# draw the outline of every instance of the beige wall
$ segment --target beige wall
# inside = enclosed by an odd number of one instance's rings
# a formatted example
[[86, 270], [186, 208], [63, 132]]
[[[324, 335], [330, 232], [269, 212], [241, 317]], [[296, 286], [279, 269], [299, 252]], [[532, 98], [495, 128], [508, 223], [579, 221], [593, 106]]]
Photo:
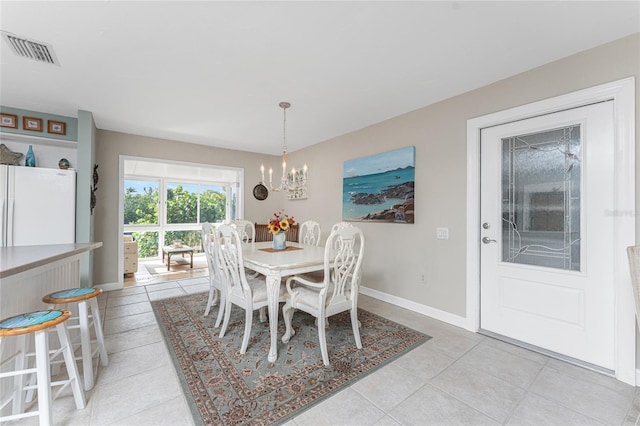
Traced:
[[[465, 252], [466, 245], [466, 123], [468, 119], [631, 76], [636, 76], [636, 113], [640, 96], [640, 33], [552, 63], [490, 85], [291, 154], [289, 164], [309, 164], [310, 199], [301, 201], [285, 201], [280, 194], [271, 194], [265, 204], [254, 201], [249, 191], [257, 181], [260, 162], [270, 160], [267, 156], [216, 149], [102, 131], [98, 135], [97, 160], [102, 171], [96, 219], [96, 238], [106, 244], [96, 257], [96, 283], [114, 282], [117, 263], [117, 157], [122, 154], [245, 167], [247, 194], [246, 217], [263, 223], [274, 209], [284, 208], [299, 220], [318, 219], [326, 233], [331, 225], [341, 219], [342, 164], [346, 160], [414, 145], [416, 149], [416, 215], [414, 225], [361, 223], [366, 239], [366, 254], [362, 284], [367, 287], [416, 302], [454, 315], [465, 316], [466, 300]], [[436, 240], [436, 227], [449, 227], [450, 240]], [[424, 273], [427, 283], [421, 284], [419, 278]], [[635, 124], [640, 127], [640, 115]], [[272, 164], [277, 164], [277, 159], [271, 158]]]

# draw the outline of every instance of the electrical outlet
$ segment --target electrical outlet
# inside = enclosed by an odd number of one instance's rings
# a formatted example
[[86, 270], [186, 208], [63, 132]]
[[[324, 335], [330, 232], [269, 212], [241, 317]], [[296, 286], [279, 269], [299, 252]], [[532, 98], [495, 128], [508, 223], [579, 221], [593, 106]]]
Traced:
[[439, 239], [448, 240], [449, 238], [449, 229], [447, 228], [437, 228], [436, 231], [436, 238]]
[[419, 278], [420, 278], [420, 282], [421, 284], [425, 284], [426, 282], [425, 275], [426, 274], [422, 273]]

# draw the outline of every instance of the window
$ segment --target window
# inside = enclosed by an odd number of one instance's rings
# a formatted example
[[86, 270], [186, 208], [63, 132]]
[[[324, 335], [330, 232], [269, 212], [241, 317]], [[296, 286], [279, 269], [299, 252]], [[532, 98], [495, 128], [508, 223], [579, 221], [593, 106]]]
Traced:
[[169, 245], [176, 239], [200, 252], [200, 231], [203, 222], [214, 223], [241, 217], [240, 193], [242, 174], [242, 170], [236, 169], [182, 165], [136, 160], [125, 160], [124, 189], [124, 234], [130, 234], [138, 242], [140, 259], [158, 257], [162, 246]]

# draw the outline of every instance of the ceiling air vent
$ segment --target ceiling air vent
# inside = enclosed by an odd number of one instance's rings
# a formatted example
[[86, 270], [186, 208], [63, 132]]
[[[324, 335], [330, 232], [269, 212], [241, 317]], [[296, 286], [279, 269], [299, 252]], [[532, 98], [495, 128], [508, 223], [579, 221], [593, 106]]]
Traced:
[[60, 66], [52, 46], [51, 44], [41, 42], [16, 35], [8, 32], [2, 31], [2, 37], [9, 45], [14, 53], [18, 56], [54, 65]]

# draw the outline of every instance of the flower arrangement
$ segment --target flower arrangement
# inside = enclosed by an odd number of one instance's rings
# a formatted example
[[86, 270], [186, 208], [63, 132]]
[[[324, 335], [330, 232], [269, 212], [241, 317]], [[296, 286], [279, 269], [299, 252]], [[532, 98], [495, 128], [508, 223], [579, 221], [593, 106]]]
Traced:
[[293, 216], [286, 215], [282, 210], [278, 212], [273, 214], [274, 217], [269, 220], [268, 224], [268, 228], [271, 233], [275, 235], [281, 232], [286, 232], [291, 226], [295, 224], [295, 220]]

